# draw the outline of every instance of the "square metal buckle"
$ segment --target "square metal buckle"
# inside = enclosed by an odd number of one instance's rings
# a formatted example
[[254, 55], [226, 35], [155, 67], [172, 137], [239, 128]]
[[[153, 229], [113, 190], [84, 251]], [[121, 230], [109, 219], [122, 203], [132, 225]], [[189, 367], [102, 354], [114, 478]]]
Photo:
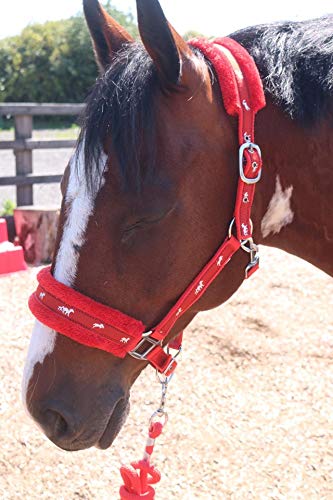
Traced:
[[[143, 333], [142, 338], [136, 346], [132, 351], [129, 351], [129, 354], [134, 358], [140, 360], [146, 360], [148, 355], [155, 347], [159, 345], [161, 346], [162, 345], [162, 341], [156, 340], [150, 337], [151, 332], [153, 331], [149, 331], [145, 333]], [[143, 345], [147, 342], [147, 348], [142, 350], [142, 352], [138, 352]]]
[[246, 142], [240, 146], [239, 151], [239, 170], [240, 176], [243, 182], [250, 185], [255, 184], [260, 180], [262, 171], [260, 168], [258, 174], [255, 178], [249, 178], [245, 176], [243, 164], [244, 152], [248, 148], [252, 153], [254, 149], [258, 154], [261, 159], [261, 152], [260, 148], [257, 144], [250, 142]]

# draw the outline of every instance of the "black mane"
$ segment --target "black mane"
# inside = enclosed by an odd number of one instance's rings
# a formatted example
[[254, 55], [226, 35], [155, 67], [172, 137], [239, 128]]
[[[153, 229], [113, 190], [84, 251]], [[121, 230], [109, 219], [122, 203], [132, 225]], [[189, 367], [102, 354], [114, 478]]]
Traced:
[[[111, 147], [118, 161], [120, 173], [125, 186], [138, 190], [146, 177], [154, 171], [156, 135], [154, 108], [154, 98], [159, 87], [157, 73], [151, 59], [141, 44], [130, 44], [121, 51], [106, 72], [96, 82], [88, 98], [78, 145], [84, 145], [86, 179], [90, 187], [96, 172], [104, 168], [100, 161], [102, 146], [111, 137]], [[320, 19], [300, 22], [288, 22], [251, 27], [229, 35], [244, 46], [254, 58], [263, 80], [265, 91], [292, 119], [301, 120], [303, 125], [311, 125], [326, 113], [328, 101], [333, 93], [333, 16], [327, 16]]]
[[256, 26], [244, 29], [229, 36], [246, 48], [252, 55], [257, 65], [263, 81], [265, 92], [271, 96], [274, 102], [289, 114], [293, 119], [302, 121], [304, 125], [311, 125], [326, 113], [328, 100], [333, 95], [333, 14], [318, 19], [295, 22], [288, 22]]

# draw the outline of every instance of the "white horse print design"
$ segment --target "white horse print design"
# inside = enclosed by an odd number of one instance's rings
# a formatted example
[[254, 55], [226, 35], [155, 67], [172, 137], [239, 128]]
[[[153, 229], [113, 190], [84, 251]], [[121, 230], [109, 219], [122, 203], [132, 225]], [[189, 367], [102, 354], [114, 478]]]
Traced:
[[177, 318], [182, 312], [183, 311], [181, 307], [177, 310], [176, 315]]
[[243, 223], [242, 222], [242, 227], [244, 235], [247, 236], [249, 232], [247, 224]]
[[64, 306], [58, 306], [58, 310], [68, 317], [70, 316], [70, 314], [74, 313], [74, 309], [70, 309]]
[[198, 285], [195, 291], [195, 295], [197, 295], [201, 292], [204, 287], [204, 284], [202, 280], [201, 280]]
[[120, 341], [122, 343], [127, 344], [129, 342], [130, 338], [129, 337], [125, 338], [127, 337], [122, 337]]

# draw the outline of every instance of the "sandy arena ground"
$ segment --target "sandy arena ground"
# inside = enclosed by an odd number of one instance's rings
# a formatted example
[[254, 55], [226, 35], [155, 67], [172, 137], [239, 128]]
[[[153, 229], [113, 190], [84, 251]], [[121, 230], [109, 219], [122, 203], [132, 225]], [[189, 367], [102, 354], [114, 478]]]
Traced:
[[[169, 402], [169, 424], [155, 447], [155, 462], [162, 471], [162, 481], [157, 488], [158, 500], [183, 499], [333, 499], [333, 280], [308, 264], [276, 250], [262, 248], [262, 268], [228, 303], [217, 310], [202, 314], [195, 320], [186, 333], [183, 360], [170, 387]], [[4, 499], [116, 499], [120, 481], [118, 466], [141, 456], [148, 419], [159, 400], [159, 388], [152, 369], [147, 369], [133, 388], [131, 414], [113, 448], [105, 452], [94, 449], [70, 454], [59, 450], [45, 438], [23, 411], [20, 399], [20, 381], [33, 320], [27, 309], [26, 300], [35, 283], [36, 268], [0, 279], [1, 418], [0, 497]]]

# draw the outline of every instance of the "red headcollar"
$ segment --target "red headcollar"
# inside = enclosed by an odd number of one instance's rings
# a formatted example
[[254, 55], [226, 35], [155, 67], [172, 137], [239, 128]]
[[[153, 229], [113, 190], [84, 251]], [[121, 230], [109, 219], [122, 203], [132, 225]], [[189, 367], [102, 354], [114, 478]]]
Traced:
[[[239, 117], [239, 178], [234, 217], [231, 222], [229, 234], [211, 259], [187, 288], [177, 302], [159, 324], [148, 332], [142, 322], [126, 315], [110, 307], [103, 305], [56, 281], [51, 274], [50, 268], [43, 269], [38, 275], [39, 286], [29, 299], [29, 307], [36, 318], [44, 324], [62, 334], [82, 344], [104, 350], [122, 358], [128, 353], [137, 359], [148, 360], [159, 372], [169, 376], [176, 367], [175, 357], [163, 350], [162, 343], [176, 322], [205, 292], [240, 247], [250, 254], [250, 261], [244, 276], [249, 277], [258, 267], [259, 262], [257, 248], [252, 239], [252, 225], [250, 217], [256, 182], [260, 179], [262, 166], [260, 149], [254, 142], [254, 119], [257, 112], [265, 106], [265, 99], [259, 73], [252, 58], [243, 47], [230, 38], [221, 38], [210, 42], [199, 39], [191, 40], [190, 45], [199, 49], [212, 64], [218, 77], [226, 111], [231, 115]], [[236, 230], [236, 237], [231, 233], [234, 225]]]

